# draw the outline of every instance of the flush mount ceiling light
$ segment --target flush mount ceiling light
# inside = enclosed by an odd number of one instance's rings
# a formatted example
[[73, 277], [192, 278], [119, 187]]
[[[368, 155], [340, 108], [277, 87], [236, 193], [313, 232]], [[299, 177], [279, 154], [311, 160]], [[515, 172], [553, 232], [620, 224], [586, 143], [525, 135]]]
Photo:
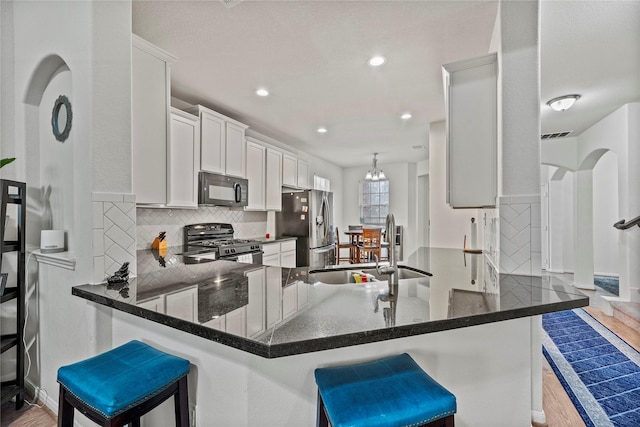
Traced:
[[255, 91], [256, 95], [263, 97], [265, 97], [269, 95], [269, 91], [263, 88], [260, 88]]
[[574, 105], [576, 101], [580, 98], [580, 95], [574, 94], [570, 95], [567, 95], [555, 98], [547, 102], [547, 105], [556, 111], [564, 111], [568, 109]]
[[366, 175], [365, 178], [367, 180], [377, 181], [381, 179], [385, 179], [386, 177], [383, 171], [382, 170], [377, 168], [377, 157], [376, 157], [378, 153], [374, 153], [374, 155], [372, 163], [372, 169], [369, 170]]
[[319, 127], [317, 130], [318, 133], [326, 133], [327, 131], [328, 130], [324, 127]]
[[382, 56], [373, 56], [367, 62], [369, 66], [373, 67], [377, 67], [382, 65], [386, 62], [386, 58]]
[[408, 113], [405, 113], [401, 115], [401, 119], [406, 120], [410, 119], [412, 116], [412, 114], [407, 112]]

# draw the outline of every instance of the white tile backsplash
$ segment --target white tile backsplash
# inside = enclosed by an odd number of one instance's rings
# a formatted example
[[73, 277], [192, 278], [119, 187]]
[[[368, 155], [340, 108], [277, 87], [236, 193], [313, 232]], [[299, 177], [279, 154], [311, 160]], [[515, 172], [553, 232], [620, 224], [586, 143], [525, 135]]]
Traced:
[[197, 209], [144, 208], [136, 208], [137, 216], [137, 249], [148, 249], [156, 236], [161, 232], [165, 230], [167, 242], [169, 246], [183, 245], [183, 225], [192, 224], [214, 222], [230, 223], [234, 228], [234, 237], [239, 238], [252, 238], [264, 236], [267, 228], [267, 212], [260, 212], [246, 211], [221, 207], [201, 207]]

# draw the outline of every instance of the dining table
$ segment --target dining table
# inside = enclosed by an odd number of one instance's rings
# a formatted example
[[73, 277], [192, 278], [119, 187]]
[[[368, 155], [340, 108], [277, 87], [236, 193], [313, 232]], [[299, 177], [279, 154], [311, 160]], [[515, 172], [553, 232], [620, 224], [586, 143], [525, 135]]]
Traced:
[[384, 241], [385, 235], [385, 231], [384, 227], [380, 226], [364, 226], [359, 227], [350, 226], [349, 230], [342, 232], [349, 237], [351, 244], [356, 248], [352, 252], [354, 256], [352, 258], [351, 263], [357, 263], [361, 262], [360, 247], [362, 243], [363, 228], [380, 228], [382, 231], [382, 237]]

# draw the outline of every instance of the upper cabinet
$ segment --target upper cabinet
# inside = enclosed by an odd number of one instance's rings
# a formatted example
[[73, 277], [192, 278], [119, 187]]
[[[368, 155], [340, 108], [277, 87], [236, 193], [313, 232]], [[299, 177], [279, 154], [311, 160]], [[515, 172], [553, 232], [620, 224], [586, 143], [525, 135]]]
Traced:
[[248, 203], [245, 210], [265, 210], [266, 200], [265, 185], [266, 163], [266, 147], [256, 141], [248, 140], [247, 142], [246, 157], [248, 188]]
[[281, 190], [282, 184], [282, 162], [283, 154], [279, 151], [270, 147], [258, 140], [251, 137], [247, 138], [246, 151], [247, 178], [249, 183], [248, 200], [248, 206], [244, 209], [251, 210], [281, 210], [282, 202]]
[[300, 159], [292, 155], [284, 153], [283, 155], [282, 178], [282, 185], [288, 187], [308, 189], [311, 188], [309, 184], [309, 164], [306, 160]]
[[443, 75], [445, 94], [447, 157], [447, 201], [453, 208], [466, 208], [495, 207], [497, 192], [497, 81], [498, 67], [496, 54], [490, 54], [485, 56], [443, 65]]
[[199, 115], [200, 121], [200, 142], [201, 146], [200, 157], [200, 169], [204, 171], [246, 178], [246, 151], [245, 132], [248, 126], [201, 105], [198, 105], [186, 111]]
[[197, 173], [200, 165], [199, 136], [200, 129], [198, 117], [177, 109], [171, 108], [170, 136], [168, 144], [168, 151], [167, 207], [184, 207], [197, 208], [198, 202], [198, 188]]
[[170, 76], [171, 64], [175, 62], [176, 58], [133, 34], [132, 36], [132, 181], [137, 203], [163, 205], [167, 204], [167, 144], [170, 126], [169, 116], [170, 94]]

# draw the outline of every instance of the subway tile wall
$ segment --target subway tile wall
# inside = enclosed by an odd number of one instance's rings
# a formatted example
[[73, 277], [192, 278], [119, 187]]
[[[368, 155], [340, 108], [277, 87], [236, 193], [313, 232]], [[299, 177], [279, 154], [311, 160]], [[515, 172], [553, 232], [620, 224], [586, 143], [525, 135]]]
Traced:
[[216, 222], [231, 223], [234, 228], [234, 238], [249, 238], [264, 237], [267, 229], [267, 213], [237, 210], [221, 207], [201, 207], [197, 209], [143, 208], [138, 207], [137, 212], [137, 249], [148, 249], [156, 236], [162, 231], [166, 231], [166, 239], [169, 246], [183, 245], [183, 225], [190, 224]]

